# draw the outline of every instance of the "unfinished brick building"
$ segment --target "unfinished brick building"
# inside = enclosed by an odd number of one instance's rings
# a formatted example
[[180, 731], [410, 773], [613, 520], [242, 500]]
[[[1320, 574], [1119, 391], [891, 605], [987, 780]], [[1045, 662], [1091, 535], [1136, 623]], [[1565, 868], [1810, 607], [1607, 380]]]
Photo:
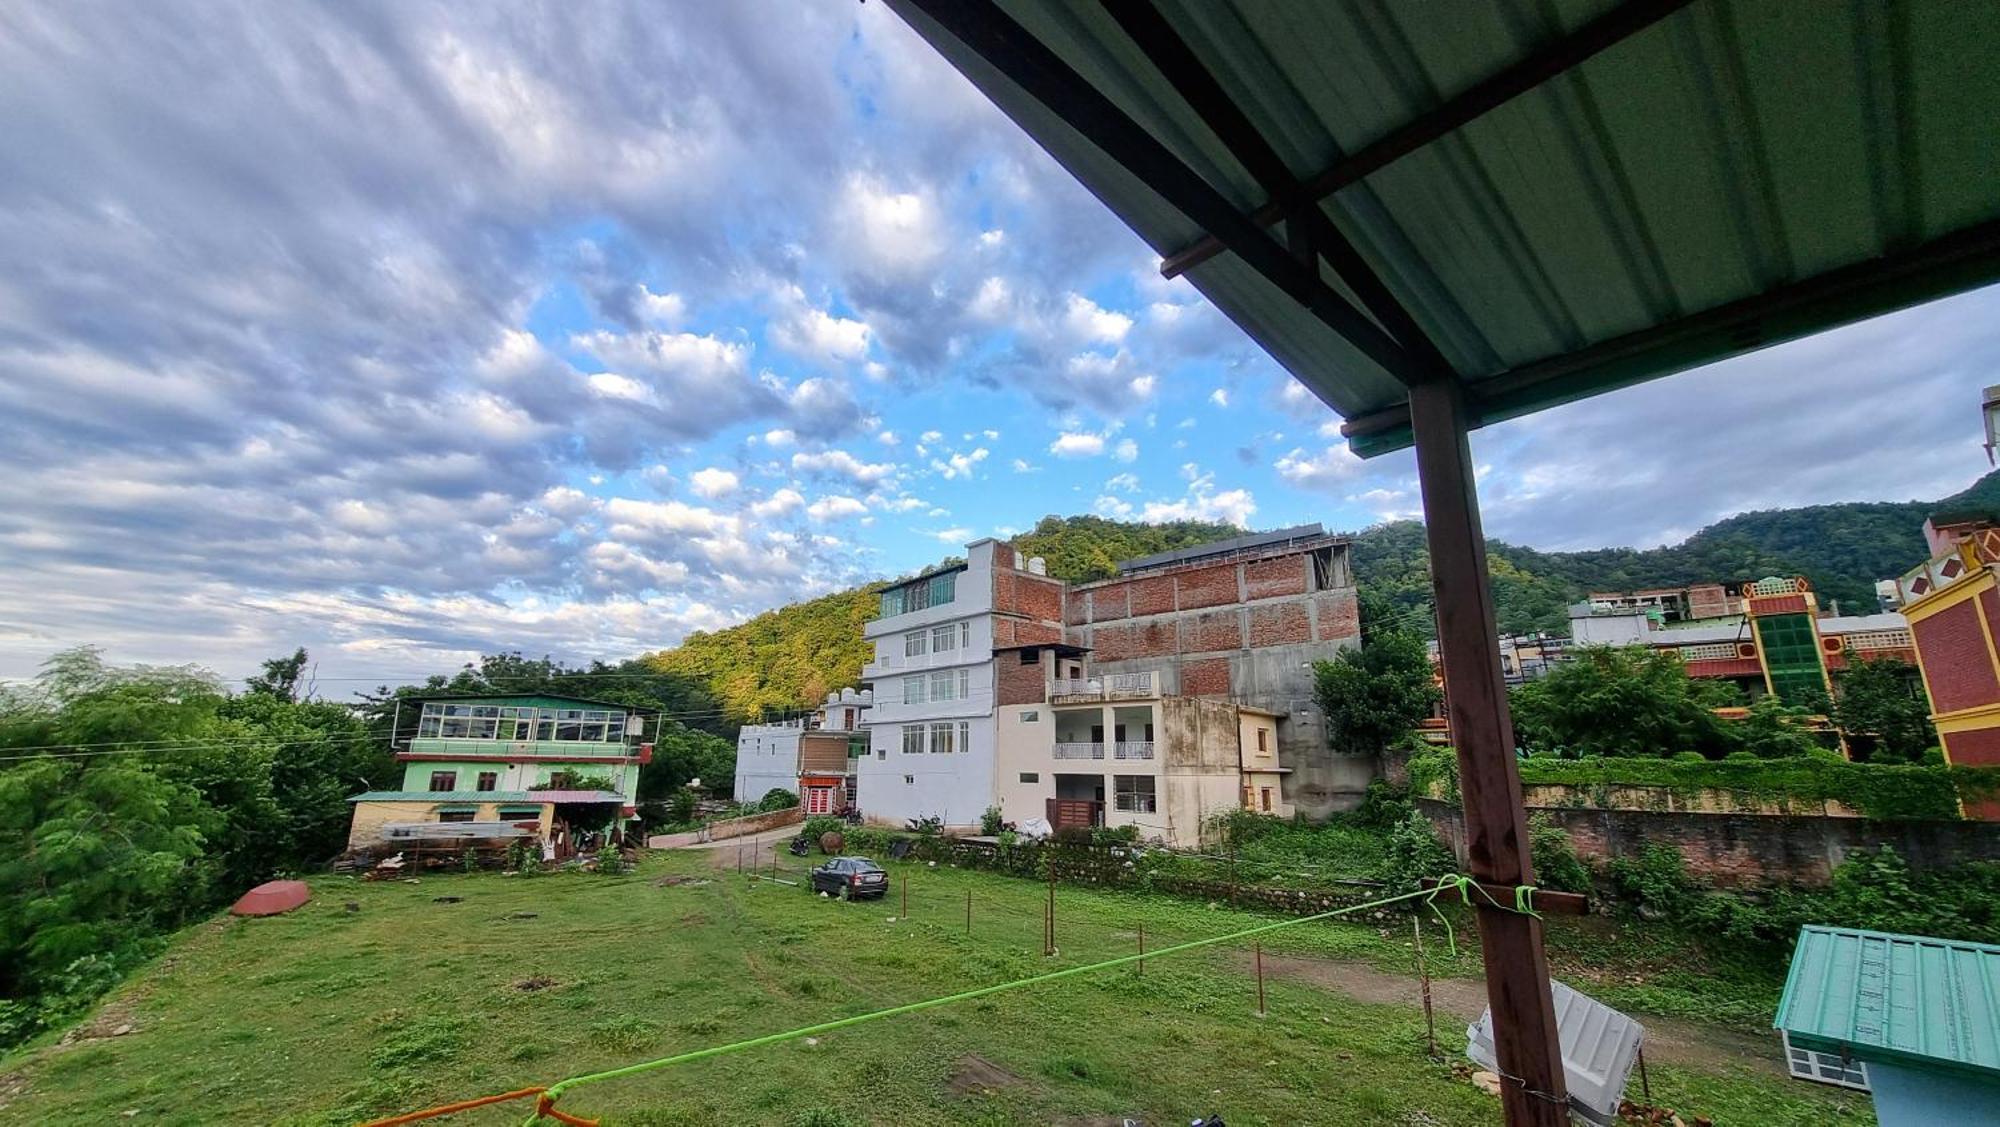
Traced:
[[1313, 694], [1313, 664], [1359, 643], [1358, 605], [1346, 540], [1312, 524], [1127, 561], [1114, 578], [1068, 586], [1064, 599], [1065, 641], [1086, 651], [1092, 677], [1154, 672], [1165, 695], [1226, 697], [1239, 704], [1279, 714], [1278, 737], [1281, 759], [1292, 768], [1284, 796], [1301, 812], [1314, 819], [1353, 806], [1379, 769], [1372, 760], [1333, 755]]

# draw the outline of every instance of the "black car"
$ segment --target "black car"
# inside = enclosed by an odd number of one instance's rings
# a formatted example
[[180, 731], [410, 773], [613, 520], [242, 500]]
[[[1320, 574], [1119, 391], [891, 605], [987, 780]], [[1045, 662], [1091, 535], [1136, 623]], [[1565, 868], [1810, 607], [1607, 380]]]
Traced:
[[848, 899], [886, 896], [888, 889], [888, 876], [885, 870], [871, 860], [861, 857], [836, 857], [810, 871], [810, 890]]

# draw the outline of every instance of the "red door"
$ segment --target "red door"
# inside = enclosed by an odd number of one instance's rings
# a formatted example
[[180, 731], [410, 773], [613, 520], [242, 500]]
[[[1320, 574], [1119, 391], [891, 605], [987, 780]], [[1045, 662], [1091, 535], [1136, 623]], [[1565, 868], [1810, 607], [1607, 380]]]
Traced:
[[807, 813], [811, 815], [828, 814], [831, 810], [831, 788], [820, 786], [808, 787], [806, 809]]

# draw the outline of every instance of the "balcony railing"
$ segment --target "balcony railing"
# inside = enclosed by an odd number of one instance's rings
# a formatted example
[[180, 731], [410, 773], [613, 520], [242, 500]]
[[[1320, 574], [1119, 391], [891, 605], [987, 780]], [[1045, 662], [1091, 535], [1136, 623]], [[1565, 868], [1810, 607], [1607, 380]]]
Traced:
[[1150, 760], [1154, 758], [1154, 742], [1150, 740], [1142, 741], [1117, 741], [1114, 746], [1114, 758], [1120, 760]]
[[1069, 697], [1102, 700], [1152, 697], [1156, 692], [1156, 672], [1150, 671], [1114, 674], [1092, 679], [1057, 678], [1050, 689], [1052, 698]]
[[1064, 742], [1060, 741], [1054, 744], [1054, 758], [1060, 760], [1102, 760], [1105, 756], [1105, 745], [1101, 742]]
[[1879, 630], [1853, 632], [1845, 635], [1845, 644], [1847, 649], [1861, 652], [1915, 648], [1909, 629], [1891, 628]]
[[1680, 656], [1685, 661], [1714, 660], [1732, 660], [1738, 658], [1739, 654], [1736, 645], [1732, 643], [1706, 643], [1680, 646]]

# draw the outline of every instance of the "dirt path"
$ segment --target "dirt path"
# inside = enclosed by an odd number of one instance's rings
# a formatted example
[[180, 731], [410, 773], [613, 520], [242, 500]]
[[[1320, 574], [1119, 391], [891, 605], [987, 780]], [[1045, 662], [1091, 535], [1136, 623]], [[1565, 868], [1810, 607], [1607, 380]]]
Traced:
[[[1777, 1040], [1660, 1016], [1637, 1014], [1645, 1029], [1648, 1060], [1701, 1067], [1747, 1066], [1779, 1074], [1785, 1071]], [[1420, 1005], [1417, 982], [1412, 976], [1384, 972], [1360, 962], [1290, 957], [1268, 953], [1263, 958], [1266, 975], [1323, 986], [1366, 1003]], [[1477, 1020], [1487, 1003], [1483, 978], [1439, 978], [1432, 981], [1432, 998], [1441, 1022], [1454, 1021], [1463, 1026]], [[1248, 953], [1231, 957], [1247, 974], [1251, 969]]]

